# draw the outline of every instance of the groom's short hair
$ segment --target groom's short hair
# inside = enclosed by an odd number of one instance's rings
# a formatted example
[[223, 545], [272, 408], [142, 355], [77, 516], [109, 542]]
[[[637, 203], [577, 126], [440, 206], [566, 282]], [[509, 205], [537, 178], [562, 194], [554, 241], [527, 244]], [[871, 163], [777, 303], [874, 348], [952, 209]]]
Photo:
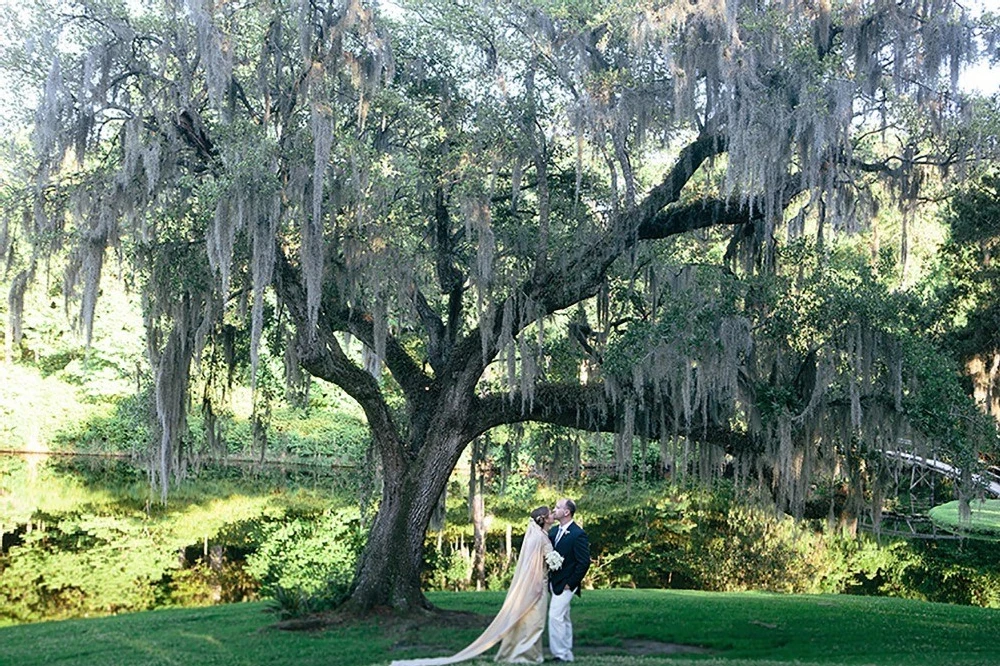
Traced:
[[570, 512], [570, 515], [575, 515], [576, 505], [574, 501], [570, 499], [566, 498], [565, 501], [565, 505], [566, 509]]

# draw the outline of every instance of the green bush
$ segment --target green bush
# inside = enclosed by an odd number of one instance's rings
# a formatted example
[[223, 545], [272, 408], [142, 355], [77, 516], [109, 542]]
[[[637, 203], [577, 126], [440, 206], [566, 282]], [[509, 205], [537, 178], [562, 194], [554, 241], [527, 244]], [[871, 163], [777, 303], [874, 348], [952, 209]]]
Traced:
[[724, 591], [758, 590], [784, 592], [864, 594], [1000, 607], [1000, 565], [995, 556], [995, 544], [987, 541], [881, 540], [869, 535], [852, 536], [825, 528], [825, 522], [797, 522], [760, 505], [737, 500], [731, 488], [721, 484], [713, 489], [648, 488], [630, 498], [618, 489], [604, 498], [582, 503], [594, 561], [587, 582], [595, 587], [633, 587], [684, 588]]
[[586, 525], [587, 532], [592, 544], [593, 567], [588, 575], [594, 587], [689, 587], [694, 583], [689, 559], [691, 534], [694, 524], [689, 514], [690, 500], [686, 494], [678, 493], [636, 505], [622, 504], [590, 516]]
[[808, 525], [796, 522], [789, 517], [776, 515], [773, 509], [733, 503], [721, 515], [708, 515], [692, 544], [695, 556], [697, 576], [702, 589], [725, 591], [765, 590], [775, 592], [818, 592], [822, 557], [811, 557], [817, 549], [823, 551], [822, 536], [814, 533]]
[[1000, 560], [996, 557], [996, 542], [967, 539], [963, 540], [930, 540], [909, 544], [905, 547], [912, 552], [911, 565], [906, 572], [906, 584], [918, 594], [917, 598], [934, 601], [1000, 608]]
[[257, 600], [259, 585], [244, 569], [241, 562], [231, 562], [224, 559], [215, 567], [201, 559], [192, 566], [174, 571], [169, 580], [168, 589], [168, 597], [171, 604], [184, 607], [203, 606], [219, 603], [230, 603]]
[[7, 449], [48, 450], [50, 444], [62, 429], [85, 421], [96, 413], [103, 413], [103, 407], [84, 403], [77, 389], [53, 376], [43, 377], [37, 368], [8, 363], [0, 363], [0, 440]]
[[263, 593], [277, 600], [300, 596], [326, 599], [332, 604], [339, 603], [348, 593], [364, 538], [357, 508], [330, 510], [318, 518], [308, 517], [296, 517], [282, 521], [262, 524], [258, 548], [247, 556], [245, 570], [259, 582]]
[[467, 548], [458, 542], [458, 533], [463, 531], [452, 525], [448, 527], [440, 540], [429, 538], [425, 543], [423, 561], [422, 586], [429, 590], [448, 590], [453, 591], [469, 589], [469, 583], [471, 579], [471, 556]]
[[276, 429], [281, 428], [275, 442], [284, 447], [290, 454], [303, 457], [323, 456], [336, 458], [344, 463], [358, 463], [362, 461], [370, 439], [367, 424], [361, 420], [342, 413], [332, 413], [321, 416], [315, 415], [310, 418], [304, 417], [293, 422], [274, 424]]
[[126, 453], [136, 456], [146, 454], [153, 439], [151, 428], [154, 412], [152, 390], [148, 387], [143, 392], [123, 398], [114, 405], [113, 411], [107, 414], [98, 413], [83, 421], [66, 426], [55, 436], [54, 441], [58, 448], [87, 453]]

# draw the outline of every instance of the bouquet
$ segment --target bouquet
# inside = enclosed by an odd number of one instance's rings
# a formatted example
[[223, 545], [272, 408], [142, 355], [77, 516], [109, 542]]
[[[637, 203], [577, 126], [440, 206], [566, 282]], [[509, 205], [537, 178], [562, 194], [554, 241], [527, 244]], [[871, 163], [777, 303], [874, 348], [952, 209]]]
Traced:
[[564, 560], [563, 556], [555, 550], [552, 550], [545, 555], [545, 559], [547, 566], [550, 571], [554, 571], [560, 569]]

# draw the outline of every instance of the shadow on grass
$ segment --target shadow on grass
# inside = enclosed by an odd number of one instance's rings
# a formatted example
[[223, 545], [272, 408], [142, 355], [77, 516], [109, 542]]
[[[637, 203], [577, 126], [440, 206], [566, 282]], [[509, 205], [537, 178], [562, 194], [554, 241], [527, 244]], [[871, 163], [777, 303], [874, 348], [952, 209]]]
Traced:
[[[446, 656], [457, 651], [453, 637], [458, 634], [476, 635], [487, 627], [493, 617], [472, 612], [438, 609], [403, 615], [395, 613], [389, 609], [374, 613], [378, 618], [379, 630], [385, 635], [397, 637], [391, 649], [393, 653], [405, 651], [409, 653], [418, 652], [432, 656]], [[626, 656], [708, 655], [715, 651], [699, 646], [667, 642], [649, 639], [632, 639], [626, 638], [612, 645], [578, 643], [574, 648], [574, 653], [579, 656], [621, 655]], [[285, 620], [274, 623], [269, 628], [294, 632], [324, 632], [351, 625], [359, 620], [357, 614], [341, 611], [333, 611], [307, 617]]]

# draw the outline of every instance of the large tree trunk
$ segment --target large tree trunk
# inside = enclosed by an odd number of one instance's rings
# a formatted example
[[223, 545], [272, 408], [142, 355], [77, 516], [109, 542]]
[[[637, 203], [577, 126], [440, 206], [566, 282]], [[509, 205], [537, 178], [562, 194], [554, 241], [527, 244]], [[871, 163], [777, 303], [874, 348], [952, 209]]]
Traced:
[[357, 610], [367, 610], [378, 607], [391, 607], [398, 610], [409, 611], [431, 607], [420, 588], [420, 574], [426, 526], [434, 506], [433, 502], [421, 501], [420, 491], [411, 484], [405, 484], [405, 489], [383, 491], [382, 502], [358, 565], [354, 587], [349, 603]]
[[389, 607], [397, 611], [410, 612], [433, 608], [421, 590], [421, 576], [426, 530], [465, 443], [456, 434], [438, 435], [431, 441], [425, 442], [416, 458], [394, 465], [389, 461], [384, 470], [385, 478], [380, 506], [358, 565], [349, 605], [356, 611], [366, 611], [381, 607]]
[[320, 327], [310, 326], [304, 288], [295, 268], [280, 254], [276, 286], [298, 331], [296, 345], [301, 365], [312, 375], [337, 384], [363, 407], [382, 466], [383, 484], [380, 505], [357, 567], [349, 607], [361, 613], [383, 606], [406, 612], [432, 608], [420, 589], [425, 534], [434, 511], [462, 451], [478, 433], [467, 426], [474, 388], [485, 364], [477, 351], [468, 367], [458, 366], [445, 382], [436, 383], [424, 375], [395, 341], [387, 341], [386, 363], [406, 395], [408, 424], [399, 428], [375, 378], [348, 357], [333, 332], [346, 322], [352, 324], [351, 332], [372, 348], [376, 347], [368, 317], [349, 318], [337, 307], [323, 309]]

